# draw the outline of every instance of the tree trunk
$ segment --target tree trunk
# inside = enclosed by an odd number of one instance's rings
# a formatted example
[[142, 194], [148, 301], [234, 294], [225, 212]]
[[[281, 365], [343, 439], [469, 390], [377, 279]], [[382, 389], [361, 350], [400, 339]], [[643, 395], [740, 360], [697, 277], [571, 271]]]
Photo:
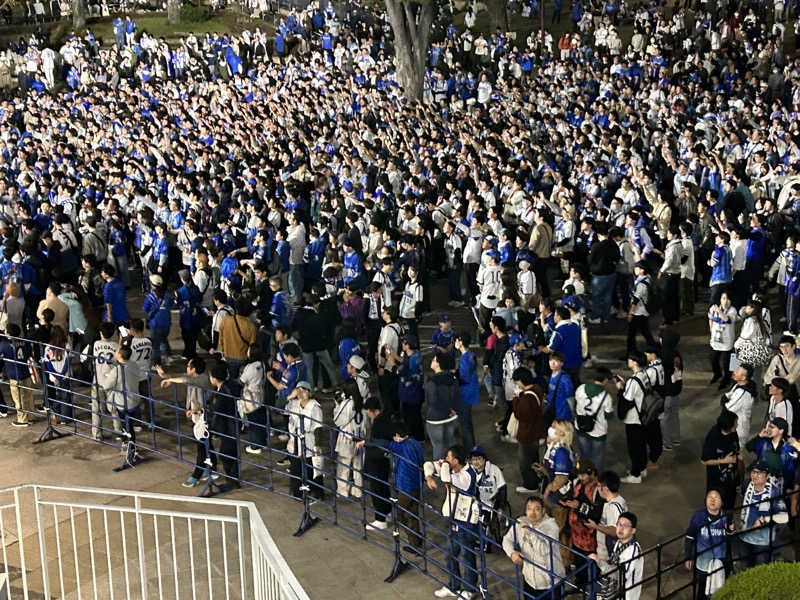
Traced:
[[427, 50], [430, 37], [434, 11], [433, 0], [427, 0], [420, 3], [407, 0], [385, 0], [388, 15], [394, 34], [394, 56], [397, 78], [397, 82], [402, 86], [404, 96], [409, 99], [422, 100], [424, 76], [427, 55]]
[[505, 32], [510, 30], [508, 19], [507, 4], [507, 0], [487, 0], [486, 6], [489, 19], [489, 35], [494, 34], [498, 27]]
[[182, 0], [167, 0], [167, 11], [168, 21], [170, 25], [179, 25], [181, 20], [180, 17], [182, 2]]
[[87, 8], [86, 4], [86, 0], [72, 0], [72, 22], [74, 28], [83, 28], [86, 24], [86, 12]]

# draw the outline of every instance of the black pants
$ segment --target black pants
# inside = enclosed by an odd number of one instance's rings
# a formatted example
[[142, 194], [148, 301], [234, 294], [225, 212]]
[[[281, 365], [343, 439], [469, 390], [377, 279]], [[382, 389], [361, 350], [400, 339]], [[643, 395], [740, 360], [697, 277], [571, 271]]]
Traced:
[[229, 483], [239, 485], [239, 471], [238, 448], [237, 440], [234, 433], [234, 438], [229, 435], [217, 436], [219, 440], [219, 457], [226, 475], [229, 479]]
[[546, 591], [551, 593], [543, 598], [546, 600], [560, 600], [562, 597], [563, 588], [560, 586], [553, 588], [537, 589], [530, 586], [527, 582], [523, 581], [523, 589], [524, 593], [529, 595], [523, 597], [527, 600], [532, 600], [541, 597]]
[[712, 350], [710, 360], [714, 378], [722, 378], [722, 383], [728, 384], [731, 379], [731, 372], [729, 371], [731, 352], [733, 351], [724, 351]]
[[531, 467], [534, 463], [539, 462], [539, 452], [538, 441], [531, 444], [518, 444], [518, 464], [524, 488], [531, 490], [538, 490], [540, 483], [538, 475]]
[[373, 373], [377, 371], [377, 362], [378, 342], [381, 328], [381, 324], [380, 320], [368, 319], [366, 322], [366, 334], [368, 346], [368, 361]]
[[645, 439], [645, 429], [642, 425], [634, 424], [625, 424], [626, 434], [626, 438], [628, 453], [631, 460], [631, 475], [638, 476], [646, 469], [647, 463], [647, 447]]
[[656, 419], [649, 424], [645, 426], [645, 437], [647, 446], [649, 450], [649, 460], [652, 462], [657, 462], [663, 451], [663, 439], [659, 419]]
[[388, 499], [390, 495], [390, 488], [387, 483], [389, 476], [389, 462], [384, 457], [379, 459], [367, 460], [365, 464], [365, 471], [368, 476], [369, 486], [372, 497], [372, 502], [375, 513], [375, 519], [379, 521], [386, 521], [386, 515], [391, 514], [391, 504]]
[[421, 406], [417, 404], [402, 403], [402, 412], [404, 417], [404, 421], [408, 430], [409, 435], [418, 441], [424, 443], [425, 437], [423, 420], [421, 414]]
[[[195, 468], [192, 474], [194, 478], [199, 479], [202, 477], [203, 473], [208, 466], [206, 463], [206, 459], [208, 456], [205, 443], [198, 441], [195, 443], [196, 447], [196, 455]], [[216, 452], [214, 452], [212, 439], [208, 439], [208, 445], [210, 452], [211, 469], [216, 470], [217, 460]]]
[[383, 374], [378, 376], [379, 391], [382, 409], [390, 414], [397, 414], [400, 410], [398, 392], [398, 376], [393, 372], [384, 369]]
[[533, 268], [537, 282], [541, 289], [541, 293], [544, 298], [549, 298], [551, 294], [550, 281], [549, 283], [547, 275], [550, 259], [548, 258], [537, 258], [534, 263]]
[[[302, 464], [300, 456], [290, 456], [290, 473], [292, 476], [290, 479], [290, 494], [298, 499], [302, 497], [300, 488], [302, 484]], [[320, 474], [317, 478], [313, 477], [314, 469], [312, 462], [312, 457], [305, 457], [306, 473], [306, 477], [309, 482], [309, 492], [312, 497], [321, 499], [323, 496], [323, 475]]]
[[630, 352], [636, 350], [636, 337], [637, 333], [641, 333], [645, 339], [647, 345], [655, 345], [655, 341], [650, 330], [649, 323], [649, 317], [642, 315], [634, 315], [629, 322], [627, 334], [627, 350]]
[[181, 336], [184, 343], [184, 347], [183, 356], [188, 359], [195, 358], [196, 356], [196, 348], [199, 328], [181, 328]]
[[662, 276], [664, 281], [663, 312], [664, 320], [666, 324], [671, 324], [680, 319], [680, 274], [665, 274]]
[[477, 275], [479, 267], [479, 263], [466, 263], [464, 264], [466, 278], [468, 293], [468, 301], [471, 306], [475, 304], [475, 300], [479, 293], [479, 290], [477, 280]]

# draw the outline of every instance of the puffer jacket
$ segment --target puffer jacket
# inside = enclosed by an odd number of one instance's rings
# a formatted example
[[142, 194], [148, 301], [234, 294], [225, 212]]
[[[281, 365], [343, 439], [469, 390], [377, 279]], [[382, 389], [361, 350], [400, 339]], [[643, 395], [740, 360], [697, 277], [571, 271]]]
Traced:
[[425, 399], [427, 407], [427, 411], [426, 420], [432, 422], [439, 422], [451, 419], [451, 410], [455, 411], [460, 403], [460, 391], [457, 379], [452, 373], [439, 372], [431, 376], [425, 384]]
[[[514, 551], [520, 552], [525, 559], [522, 569], [523, 578], [527, 584], [535, 589], [548, 589], [560, 583], [565, 574], [565, 570], [557, 542], [559, 538], [559, 527], [552, 517], [546, 516], [539, 524], [534, 526], [526, 516], [522, 516], [514, 526], [510, 528], [504, 537], [502, 543], [504, 552], [510, 557]], [[552, 576], [550, 572], [552, 560]]]

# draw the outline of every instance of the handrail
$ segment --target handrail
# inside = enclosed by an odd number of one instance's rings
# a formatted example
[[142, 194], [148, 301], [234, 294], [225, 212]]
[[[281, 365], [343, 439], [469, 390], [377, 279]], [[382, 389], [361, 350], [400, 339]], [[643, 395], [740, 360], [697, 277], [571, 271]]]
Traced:
[[[246, 415], [216, 412], [224, 424], [210, 423], [211, 437], [199, 441], [183, 427], [188, 425], [176, 385], [167, 399], [150, 394], [140, 396], [136, 390], [122, 390], [125, 404], [124, 415], [103, 413], [102, 407], [86, 407], [63, 399], [63, 393], [94, 402], [97, 386], [95, 358], [70, 349], [62, 349], [71, 356], [91, 361], [91, 382], [67, 376], [58, 385], [44, 380], [45, 409], [49, 414], [56, 405], [69, 403], [77, 413], [67, 420], [68, 428], [52, 427], [56, 437], [65, 433], [90, 438], [86, 431], [90, 424], [79, 416], [90, 414], [93, 422], [90, 427], [109, 433], [109, 427], [93, 420], [109, 419], [123, 430], [123, 444], [129, 447], [128, 457], [136, 449], [153, 452], [160, 456], [194, 465], [185, 455], [187, 446], [192, 449], [202, 446], [205, 463], [211, 475], [201, 493], [212, 494], [228, 489], [226, 484], [244, 484], [287, 496], [277, 483], [284, 480], [296, 489], [303, 506], [297, 536], [322, 520], [393, 554], [395, 561], [389, 580], [410, 567], [445, 585], [431, 569], [436, 569], [448, 574], [456, 566], [477, 571], [479, 591], [488, 595], [487, 587], [495, 585], [513, 589], [518, 598], [530, 598], [529, 594], [521, 591], [522, 565], [487, 560], [486, 551], [493, 549], [503, 551], [500, 541], [487, 534], [485, 527], [496, 520], [508, 523], [516, 532], [517, 519], [475, 499], [483, 516], [472, 535], [476, 567], [469, 567], [463, 556], [453, 563], [447, 560], [452, 551], [454, 522], [419, 494], [413, 498], [397, 488], [397, 465], [408, 460], [380, 446], [368, 444], [392, 461], [389, 474], [385, 479], [364, 468], [365, 450], [359, 452], [357, 468], [353, 458], [345, 461], [335, 451], [337, 438], [347, 433], [333, 425], [263, 402], [255, 402], [257, 411], [264, 411], [263, 420], [248, 419]], [[549, 547], [550, 565], [542, 565], [523, 555], [523, 563], [585, 598], [595, 598], [595, 583], [602, 575], [593, 561], [560, 541], [536, 531], [537, 537]], [[642, 552], [641, 556], [648, 560], [655, 554], [657, 565], [637, 585], [656, 585], [658, 597], [671, 597], [663, 594], [662, 575], [675, 569], [680, 563], [664, 564], [663, 550], [685, 536], [678, 535]], [[553, 558], [556, 552], [573, 553], [584, 559], [585, 565], [562, 578], [556, 573]], [[368, 516], [384, 499], [382, 512], [392, 517], [393, 527], [389, 533], [370, 530]], [[186, 390], [199, 390], [205, 415], [213, 414], [210, 407], [215, 396], [228, 399], [235, 406], [238, 398], [182, 382]], [[410, 557], [400, 542], [403, 529], [408, 534], [418, 533], [423, 536], [422, 556]], [[279, 435], [288, 435], [295, 439], [304, 461], [274, 443]], [[320, 429], [325, 433], [325, 443], [320, 437], [319, 448], [306, 448], [306, 424], [313, 430]], [[127, 409], [129, 396], [149, 406], [148, 414], [134, 415]], [[127, 444], [134, 423], [150, 427], [151, 435], [139, 434], [135, 443]], [[261, 457], [241, 452], [244, 444], [253, 444], [265, 453], [266, 465]], [[11, 338], [15, 343], [32, 343], [40, 355], [49, 344], [23, 338]], [[343, 481], [341, 472], [348, 487], [358, 493], [356, 498], [339, 495], [338, 488]], [[215, 457], [220, 462], [238, 465], [234, 476], [214, 463]], [[285, 418], [299, 420], [299, 429], [292, 433], [282, 423]], [[249, 507], [252, 503], [205, 499], [212, 503]], [[156, 416], [156, 409], [161, 413], [167, 412], [174, 421], [165, 426]], [[287, 458], [294, 465], [287, 475], [276, 463]], [[456, 577], [451, 583], [470, 586], [471, 575]], [[418, 471], [420, 491], [424, 489], [424, 480], [419, 465], [411, 465]], [[349, 482], [350, 475], [357, 470], [363, 482]], [[575, 582], [584, 575], [588, 581], [588, 590]], [[151, 373], [147, 373], [148, 390], [154, 390]], [[163, 444], [163, 435], [175, 443], [170, 447]], [[314, 500], [316, 495], [328, 495], [332, 500]], [[166, 496], [177, 501], [186, 500], [186, 496]], [[409, 518], [417, 525], [410, 527], [403, 522]], [[80, 393], [79, 388], [89, 386], [89, 393]], [[248, 442], [254, 432], [260, 441]], [[414, 508], [398, 505], [402, 499]], [[153, 494], [153, 498], [165, 499], [165, 495]], [[151, 496], [144, 492], [138, 495], [143, 499]], [[224, 484], [213, 481], [218, 475]], [[21, 366], [27, 363], [9, 360]]]

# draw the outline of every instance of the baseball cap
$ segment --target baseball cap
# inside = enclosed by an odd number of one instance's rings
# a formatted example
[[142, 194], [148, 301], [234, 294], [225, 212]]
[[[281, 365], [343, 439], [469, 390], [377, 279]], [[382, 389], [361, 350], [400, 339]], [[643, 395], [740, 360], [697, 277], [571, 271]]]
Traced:
[[419, 346], [418, 337], [412, 334], [408, 334], [403, 338], [403, 342], [413, 349], [417, 349]]
[[448, 315], [444, 314], [442, 315], [441, 315], [439, 319], [439, 323], [445, 323], [450, 321], [450, 319]]
[[348, 362], [352, 366], [358, 370], [363, 369], [366, 364], [364, 358], [357, 354], [352, 356], [351, 356]]
[[514, 333], [509, 336], [509, 343], [512, 347], [520, 343], [524, 343], [527, 341], [527, 337], [518, 333]]
[[157, 275], [153, 274], [155, 275], [150, 275], [149, 280], [152, 285], [157, 286], [162, 286], [163, 284], [163, 278], [159, 275]]
[[500, 258], [500, 254], [496, 249], [495, 251], [494, 249], [487, 252], [487, 256], [495, 260], [499, 260]]
[[304, 380], [300, 380], [296, 385], [296, 388], [305, 389], [311, 391], [312, 389], [310, 382]]
[[479, 445], [475, 445], [470, 451], [470, 457], [475, 456], [481, 456], [485, 458], [487, 457], [487, 455], [485, 449], [481, 446]]
[[769, 473], [771, 469], [770, 469], [769, 465], [766, 461], [762, 460], [756, 460], [750, 467], [751, 471], [755, 470], [766, 473]]

